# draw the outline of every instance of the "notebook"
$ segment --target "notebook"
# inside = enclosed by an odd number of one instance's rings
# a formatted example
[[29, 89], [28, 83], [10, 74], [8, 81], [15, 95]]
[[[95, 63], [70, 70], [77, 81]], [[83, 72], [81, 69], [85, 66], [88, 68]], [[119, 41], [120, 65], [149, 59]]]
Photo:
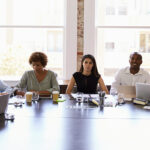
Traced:
[[142, 99], [150, 101], [150, 84], [144, 83], [136, 83], [136, 98]]
[[131, 101], [131, 99], [136, 97], [136, 93], [135, 86], [131, 86], [121, 85], [123, 86], [118, 86], [117, 89], [118, 94], [119, 93], [123, 93], [125, 98], [126, 99], [130, 99]]
[[9, 97], [9, 94], [5, 93], [6, 94], [2, 93], [0, 95], [0, 114], [5, 113], [7, 109]]

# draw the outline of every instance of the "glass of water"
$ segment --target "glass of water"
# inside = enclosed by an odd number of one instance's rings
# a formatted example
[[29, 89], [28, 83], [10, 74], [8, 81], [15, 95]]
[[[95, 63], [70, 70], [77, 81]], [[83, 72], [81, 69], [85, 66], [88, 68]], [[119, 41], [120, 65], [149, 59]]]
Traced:
[[80, 103], [83, 102], [83, 92], [77, 92], [77, 94], [76, 101]]
[[18, 88], [17, 90], [19, 94], [14, 97], [15, 99], [14, 106], [19, 107], [21, 107], [24, 102], [25, 98], [26, 88]]
[[33, 102], [34, 101], [38, 101], [39, 99], [39, 93], [37, 92], [33, 92], [32, 97]]
[[110, 94], [112, 97], [111, 96], [112, 100], [112, 103], [113, 107], [116, 106], [118, 98], [118, 93], [116, 89], [115, 88], [111, 88], [110, 90]]
[[118, 93], [116, 89], [115, 88], [111, 88], [110, 91], [110, 95], [114, 96], [114, 97], [118, 95]]

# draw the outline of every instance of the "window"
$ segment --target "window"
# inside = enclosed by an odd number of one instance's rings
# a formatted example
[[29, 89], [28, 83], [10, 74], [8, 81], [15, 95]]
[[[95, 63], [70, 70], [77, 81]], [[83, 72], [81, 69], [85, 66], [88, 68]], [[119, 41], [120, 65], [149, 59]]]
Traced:
[[149, 53], [150, 51], [150, 32], [141, 32], [140, 35], [140, 40], [139, 38], [140, 42], [140, 50], [139, 51], [143, 53]]
[[103, 76], [109, 80], [108, 83], [113, 78], [115, 74], [118, 69], [123, 67], [129, 65], [129, 54], [134, 51], [138, 51], [142, 54], [143, 58], [143, 62], [142, 67], [150, 71], [150, 67], [149, 63], [150, 57], [150, 23], [149, 19], [150, 15], [150, 0], [93, 0], [85, 1], [85, 6], [88, 7], [89, 13], [86, 8], [85, 9], [85, 20], [88, 18], [93, 17], [88, 24], [85, 24], [85, 30], [92, 30], [92, 35], [89, 37], [96, 42], [90, 42], [87, 33], [85, 39], [85, 44], [96, 51], [89, 51], [96, 56], [99, 71]]
[[[72, 27], [72, 24], [76, 24], [76, 20], [71, 20], [76, 14], [75, 10], [77, 6], [75, 0], [70, 1], [68, 0], [8, 0], [1, 0], [0, 3], [0, 53], [1, 51], [0, 60], [0, 70], [1, 68], [0, 74], [1, 78], [6, 80], [9, 79], [13, 80], [14, 79], [19, 79], [25, 71], [31, 69], [31, 67], [28, 63], [28, 59], [32, 52], [37, 51], [42, 51], [47, 54], [48, 58], [48, 62], [47, 69], [50, 69], [57, 73], [59, 78], [64, 78], [67, 76], [64, 72], [68, 69], [67, 67], [68, 61], [72, 66], [76, 66], [74, 62], [70, 63], [70, 58], [68, 58], [68, 51], [72, 49], [67, 48], [69, 47], [67, 41], [69, 44], [73, 44], [68, 40], [68, 37], [71, 41], [76, 42], [76, 38], [74, 41], [72, 40], [72, 36], [76, 30], [76, 26]], [[72, 55], [76, 56], [75, 52], [72, 51]], [[74, 45], [72, 45], [73, 49], [77, 49]], [[69, 11], [70, 16], [66, 15]], [[75, 60], [71, 58], [73, 62]]]
[[106, 41], [105, 46], [106, 51], [111, 51], [112, 52], [114, 50], [115, 46], [114, 47], [114, 42], [107, 42]]

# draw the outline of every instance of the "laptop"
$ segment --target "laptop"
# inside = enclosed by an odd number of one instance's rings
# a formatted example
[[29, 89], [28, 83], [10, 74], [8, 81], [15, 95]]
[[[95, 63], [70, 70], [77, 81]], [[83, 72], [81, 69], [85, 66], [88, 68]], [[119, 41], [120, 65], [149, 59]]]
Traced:
[[2, 114], [6, 112], [8, 104], [8, 102], [10, 95], [6, 93], [0, 93], [0, 114]]
[[142, 99], [150, 101], [150, 84], [144, 83], [136, 83], [136, 98]]
[[131, 99], [136, 97], [136, 93], [135, 86], [130, 86], [122, 85], [117, 87], [117, 92], [119, 93], [123, 93], [126, 100], [127, 99], [131, 100]]

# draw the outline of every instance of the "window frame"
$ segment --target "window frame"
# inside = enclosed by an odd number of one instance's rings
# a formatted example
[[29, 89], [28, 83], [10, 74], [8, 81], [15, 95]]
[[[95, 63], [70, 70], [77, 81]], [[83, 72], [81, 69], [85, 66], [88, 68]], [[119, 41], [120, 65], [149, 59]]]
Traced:
[[[103, 26], [96, 25], [95, 20], [96, 16], [95, 13], [96, 7], [95, 9], [96, 4], [96, 0], [84, 0], [84, 33], [84, 54], [88, 54], [87, 53], [94, 55], [96, 59], [99, 57], [97, 57], [99, 54], [100, 61], [97, 61], [97, 66], [101, 66], [100, 67], [99, 71], [102, 76], [104, 76], [104, 50], [98, 52], [97, 49], [97, 35], [98, 29], [150, 29], [150, 26], [138, 26], [140, 25], [134, 26], [107, 26], [103, 25]], [[109, 81], [105, 81], [109, 83], [111, 82]]]
[[[64, 32], [63, 37], [63, 74], [62, 80], [63, 79], [67, 80], [71, 78], [73, 72], [75, 72], [77, 67], [77, 1], [75, 0], [66, 0], [64, 1], [65, 3], [65, 11], [64, 26], [53, 26], [45, 25], [47, 26], [35, 25], [0, 25], [0, 29], [5, 28], [5, 29], [10, 28], [29, 28], [33, 29], [38, 28], [38, 29], [43, 28], [41, 29], [48, 28], [58, 28], [63, 29]], [[14, 81], [13, 79], [9, 79], [9, 81]], [[7, 79], [6, 81], [8, 81]]]

